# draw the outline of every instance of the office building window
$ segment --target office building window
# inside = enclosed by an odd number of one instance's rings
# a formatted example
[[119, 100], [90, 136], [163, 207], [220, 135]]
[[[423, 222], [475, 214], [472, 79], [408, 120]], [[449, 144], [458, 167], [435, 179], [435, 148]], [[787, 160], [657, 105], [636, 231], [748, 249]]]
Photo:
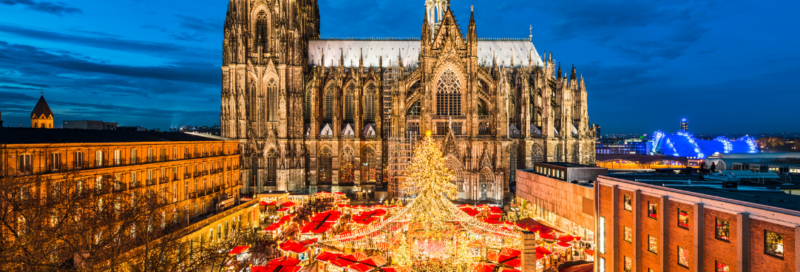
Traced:
[[606, 237], [605, 224], [605, 219], [604, 217], [600, 217], [599, 224], [599, 229], [598, 246], [600, 253], [605, 254]]
[[624, 265], [623, 270], [626, 272], [631, 272], [632, 270], [632, 260], [630, 257], [626, 256], [624, 256]]
[[653, 219], [657, 219], [657, 203], [649, 202], [648, 200], [648, 217]]
[[605, 268], [605, 259], [601, 257], [600, 259], [599, 257], [599, 270], [597, 271], [601, 272], [605, 272], [606, 271]]
[[626, 226], [624, 226], [623, 229], [623, 240], [630, 243], [632, 242], [632, 229]]
[[780, 258], [784, 258], [784, 253], [783, 238], [782, 234], [765, 230], [764, 238], [765, 244], [765, 252], [766, 254]]
[[718, 262], [715, 261], [715, 272], [730, 272], [730, 268], [728, 265]]
[[689, 267], [689, 260], [688, 251], [685, 249], [681, 247], [678, 247], [678, 264], [687, 268]]
[[648, 251], [652, 253], [657, 254], [657, 250], [658, 244], [657, 246], [657, 241], [656, 237], [655, 237], [648, 235]]
[[729, 235], [730, 233], [730, 225], [728, 220], [724, 220], [722, 219], [716, 218], [715, 237], [720, 240], [729, 241], [730, 237]]
[[688, 229], [689, 227], [689, 219], [688, 212], [680, 209], [678, 209], [678, 226], [681, 228]]
[[624, 210], [627, 211], [632, 211], [632, 197], [627, 195], [624, 195], [623, 200]]

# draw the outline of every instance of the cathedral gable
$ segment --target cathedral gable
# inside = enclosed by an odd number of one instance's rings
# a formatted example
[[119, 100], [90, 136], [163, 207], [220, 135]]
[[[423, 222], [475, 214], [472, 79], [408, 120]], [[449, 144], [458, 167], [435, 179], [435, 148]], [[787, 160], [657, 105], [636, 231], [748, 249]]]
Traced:
[[453, 42], [453, 46], [458, 49], [465, 50], [466, 48], [466, 44], [462, 36], [461, 37], [461, 32], [454, 17], [451, 10], [448, 10], [445, 14], [442, 20], [438, 30], [436, 34], [432, 48], [435, 50], [444, 48], [448, 41]]

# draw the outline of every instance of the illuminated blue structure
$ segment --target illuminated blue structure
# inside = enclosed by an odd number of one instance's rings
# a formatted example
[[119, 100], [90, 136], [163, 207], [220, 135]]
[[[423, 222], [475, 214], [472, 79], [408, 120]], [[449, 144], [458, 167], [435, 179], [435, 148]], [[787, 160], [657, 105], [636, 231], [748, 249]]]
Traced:
[[731, 140], [723, 136], [720, 136], [712, 140], [701, 140], [697, 139], [691, 134], [685, 131], [681, 131], [674, 134], [667, 134], [662, 131], [656, 131], [652, 137], [653, 146], [650, 154], [656, 154], [689, 157], [705, 158], [716, 153], [720, 153], [724, 154], [731, 153], [759, 153], [759, 149], [755, 139], [749, 136], [745, 136], [735, 140]]

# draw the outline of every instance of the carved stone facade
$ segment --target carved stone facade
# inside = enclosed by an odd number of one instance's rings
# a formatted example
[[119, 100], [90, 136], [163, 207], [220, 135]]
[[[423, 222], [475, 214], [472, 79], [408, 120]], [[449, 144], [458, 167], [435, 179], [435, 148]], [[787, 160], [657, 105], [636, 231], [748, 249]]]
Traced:
[[441, 143], [450, 167], [456, 171], [459, 199], [471, 201], [502, 201], [514, 187], [516, 168], [530, 168], [535, 161], [594, 163], [594, 127], [589, 124], [585, 85], [573, 67], [569, 79], [550, 57], [540, 57], [530, 39], [495, 40], [478, 38], [474, 15], [470, 18], [468, 34], [463, 36], [446, 0], [430, 0], [426, 3], [420, 40], [370, 39], [320, 39], [318, 6], [315, 0], [230, 0], [225, 30], [221, 121], [223, 136], [239, 139], [243, 147], [243, 193], [277, 190], [343, 191], [372, 189], [382, 184], [390, 159], [386, 155], [390, 137], [415, 137], [430, 130]]

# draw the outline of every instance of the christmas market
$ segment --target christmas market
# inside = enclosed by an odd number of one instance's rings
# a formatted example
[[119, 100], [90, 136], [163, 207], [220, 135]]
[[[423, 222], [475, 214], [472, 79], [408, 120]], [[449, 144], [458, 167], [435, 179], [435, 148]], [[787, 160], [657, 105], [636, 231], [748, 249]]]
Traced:
[[408, 169], [408, 181], [413, 189], [411, 198], [407, 201], [389, 200], [382, 204], [368, 205], [352, 203], [344, 193], [318, 191], [299, 203], [292, 202], [284, 195], [275, 192], [275, 197], [265, 197], [259, 204], [264, 227], [260, 231], [263, 235], [262, 245], [267, 245], [266, 260], [262, 255], [252, 254], [246, 248], [236, 247], [230, 253], [257, 256], [259, 260], [238, 262], [237, 271], [332, 271], [336, 272], [399, 271], [509, 271], [559, 271], [571, 262], [580, 261], [582, 265], [591, 264], [593, 254], [592, 245], [584, 242], [582, 237], [533, 218], [519, 218], [504, 211], [502, 207], [484, 204], [474, 205], [453, 203], [457, 187], [452, 182], [453, 172], [445, 166], [445, 159], [434, 140], [428, 135], [418, 146]]

